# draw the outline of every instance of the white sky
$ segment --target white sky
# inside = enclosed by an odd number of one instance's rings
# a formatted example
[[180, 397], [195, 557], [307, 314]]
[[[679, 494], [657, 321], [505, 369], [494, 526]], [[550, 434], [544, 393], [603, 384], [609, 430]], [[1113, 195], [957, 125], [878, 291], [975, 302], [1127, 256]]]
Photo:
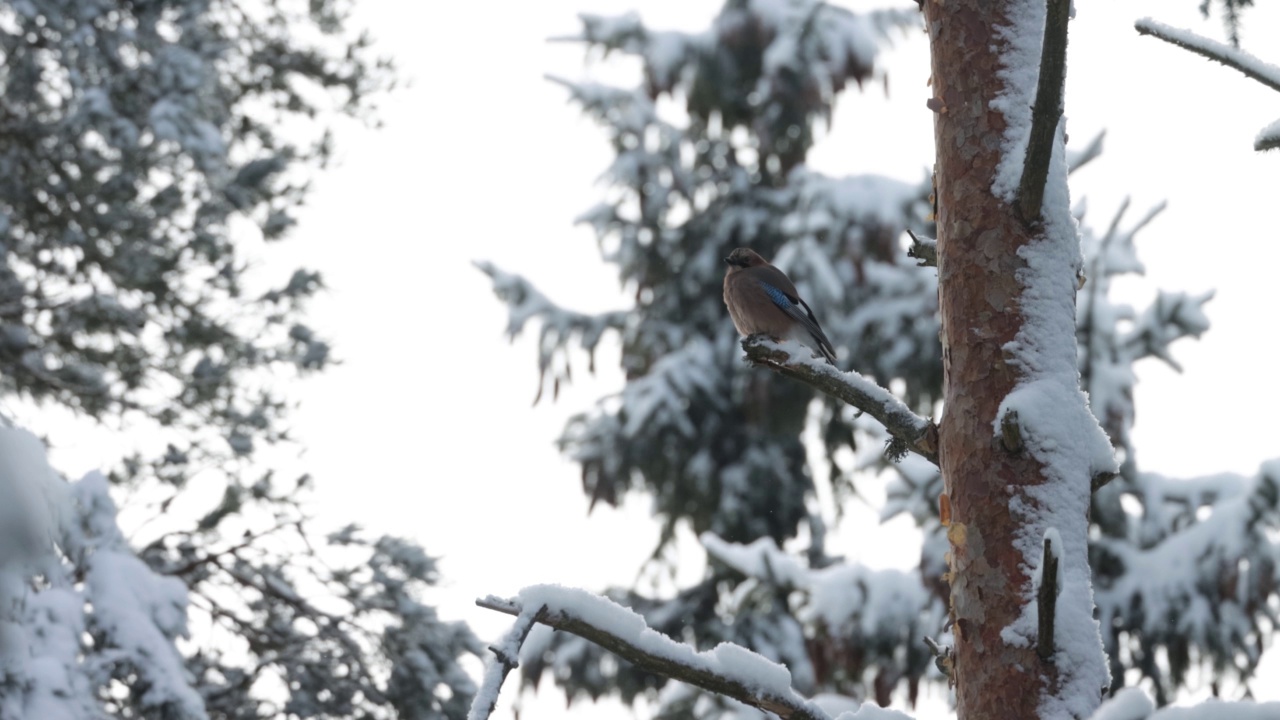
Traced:
[[[635, 8], [635, 0], [550, 0], [538, 3], [414, 3], [368, 0], [357, 4], [357, 16], [413, 83], [384, 101], [382, 130], [349, 129], [339, 135], [340, 166], [320, 178], [294, 239], [273, 253], [273, 261], [321, 269], [331, 290], [313, 306], [313, 325], [332, 339], [343, 364], [307, 383], [295, 426], [309, 447], [303, 460], [318, 480], [315, 511], [324, 526], [355, 521], [377, 531], [413, 536], [442, 561], [447, 586], [435, 596], [445, 617], [466, 619], [486, 642], [497, 638], [511, 619], [472, 606], [474, 598], [490, 593], [509, 595], [528, 583], [555, 582], [595, 589], [632, 582], [656, 536], [644, 499], [633, 499], [621, 512], [599, 507], [589, 518], [576, 469], [552, 445], [566, 418], [621, 385], [613, 345], [597, 356], [598, 377], [581, 379], [555, 402], [530, 407], [536, 390], [535, 332], [510, 345], [503, 336], [507, 312], [470, 261], [482, 258], [529, 277], [556, 302], [590, 312], [627, 306], [611, 271], [599, 263], [592, 234], [571, 220], [599, 198], [595, 181], [611, 157], [601, 133], [565, 102], [565, 91], [543, 79], [544, 72], [574, 78], [584, 74], [582, 48], [543, 40], [576, 31], [576, 12], [617, 13]], [[1106, 153], [1072, 178], [1073, 198], [1088, 195], [1092, 225], [1103, 228], [1126, 193], [1133, 196], [1130, 220], [1165, 198], [1170, 208], [1138, 238], [1148, 277], [1121, 289], [1143, 303], [1156, 289], [1219, 292], [1207, 309], [1214, 326], [1202, 340], [1176, 346], [1184, 376], [1151, 361], [1140, 368], [1135, 435], [1141, 468], [1180, 475], [1229, 470], [1252, 474], [1264, 458], [1280, 456], [1280, 381], [1277, 372], [1280, 245], [1274, 215], [1280, 154], [1259, 155], [1250, 148], [1257, 131], [1280, 115], [1278, 95], [1235, 72], [1133, 31], [1132, 20], [1145, 15], [1221, 38], [1219, 20], [1201, 21], [1197, 0], [1079, 2], [1069, 41], [1068, 132], [1076, 148], [1106, 128]], [[831, 174], [878, 172], [915, 182], [932, 162], [932, 115], [927, 109], [928, 49], [922, 32], [888, 53], [889, 100], [879, 85], [844, 94], [833, 129], [812, 156], [811, 166]], [[702, 29], [722, 4], [715, 0], [682, 0], [643, 7], [645, 22], [657, 28]], [[1280, 64], [1280, 49], [1265, 39], [1280, 31], [1280, 7], [1265, 3], [1247, 13], [1244, 47]], [[913, 563], [917, 550], [861, 549], [861, 534], [845, 533], [843, 552], [875, 566]], [[531, 720], [565, 714], [555, 693], [546, 693], [522, 713]], [[849, 520], [873, 531], [873, 514], [854, 507]], [[510, 717], [511, 687], [495, 717]], [[880, 487], [866, 481], [860, 485], [874, 499]]]

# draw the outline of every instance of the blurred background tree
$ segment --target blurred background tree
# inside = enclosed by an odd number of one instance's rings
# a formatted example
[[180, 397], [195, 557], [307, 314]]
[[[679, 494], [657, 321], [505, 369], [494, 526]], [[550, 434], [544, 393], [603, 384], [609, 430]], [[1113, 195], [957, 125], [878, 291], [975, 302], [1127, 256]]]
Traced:
[[[709, 560], [706, 574], [695, 585], [653, 593], [613, 587], [605, 594], [645, 615], [651, 626], [702, 649], [731, 640], [788, 666], [801, 694], [915, 702], [922, 679], [942, 680], [921, 637], [945, 635], [944, 537], [936, 512], [941, 482], [934, 467], [914, 456], [889, 464], [879, 428], [798, 384], [746, 366], [720, 296], [724, 257], [734, 246], [752, 246], [788, 272], [818, 314], [846, 369], [854, 369], [893, 389], [917, 412], [937, 417], [942, 372], [936, 320], [936, 272], [906, 257], [905, 229], [932, 236], [929, 179], [912, 184], [877, 176], [826, 177], [804, 167], [819, 122], [829, 122], [839, 92], [878, 78], [879, 50], [920, 23], [915, 9], [860, 14], [822, 3], [729, 0], [705, 32], [685, 33], [648, 29], [638, 16], [582, 16], [578, 39], [593, 53], [634, 56], [643, 76], [631, 87], [556, 80], [603, 129], [614, 151], [605, 200], [579, 217], [596, 231], [603, 259], [635, 300], [629, 310], [590, 316], [557, 306], [521, 277], [481, 262], [510, 311], [509, 334], [539, 325], [539, 386], [555, 395], [582, 350], [593, 368], [595, 349], [607, 332], [620, 338], [626, 387], [568, 423], [559, 445], [581, 467], [583, 491], [592, 502], [618, 503], [628, 494], [649, 497], [661, 531], [649, 570], [678, 561], [674, 541], [681, 527], [698, 535]], [[1123, 463], [1122, 474], [1094, 495], [1092, 563], [1103, 636], [1112, 664], [1113, 688], [1144, 683], [1163, 705], [1188, 683], [1189, 669], [1204, 668], [1215, 691], [1224, 680], [1247, 686], [1274, 622], [1276, 510], [1280, 467], [1272, 462], [1253, 477], [1169, 478], [1139, 471], [1131, 442], [1133, 363], [1152, 356], [1175, 366], [1170, 344], [1208, 329], [1203, 297], [1163, 292], [1141, 313], [1109, 297], [1111, 278], [1142, 271], [1132, 240], [1151, 215], [1125, 230], [1121, 211], [1104, 234], [1082, 227], [1088, 277], [1079, 299], [1082, 382]], [[569, 696], [656, 700], [659, 717], [721, 717], [749, 711], [635, 670], [582, 639], [534, 632], [522, 658], [525, 683], [536, 685], [547, 671]], [[888, 484], [882, 519], [908, 514], [922, 530], [922, 558], [916, 571], [873, 570], [828, 554], [825, 530], [866, 481]], [[1094, 142], [1071, 157], [1074, 168], [1098, 155]], [[821, 506], [816, 478], [829, 484], [835, 507]]]
[[[82, 628], [69, 634], [71, 647], [15, 649], [54, 661], [73, 690], [52, 692], [50, 674], [16, 672], [5, 676], [3, 717], [55, 717], [38, 699], [63, 697], [67, 717], [350, 717], [354, 716], [461, 717], [473, 686], [456, 661], [480, 648], [465, 626], [439, 622], [422, 593], [437, 580], [434, 561], [413, 544], [394, 538], [365, 537], [352, 527], [327, 539], [339, 552], [313, 541], [301, 500], [310, 478], [278, 478], [266, 448], [288, 443], [289, 381], [323, 370], [331, 361], [330, 345], [305, 324], [306, 301], [324, 285], [319, 274], [302, 268], [267, 281], [253, 271], [264, 245], [289, 235], [312, 174], [331, 158], [329, 122], [337, 113], [370, 120], [375, 97], [394, 83], [394, 73], [349, 26], [344, 1], [255, 2], [180, 0], [154, 2], [23, 0], [0, 7], [0, 392], [29, 409], [68, 408], [120, 434], [121, 463], [110, 470], [111, 491], [86, 477], [57, 538], [64, 554], [41, 575], [80, 609], [40, 615], [52, 595], [38, 592], [14, 620], [34, 629], [42, 622]], [[132, 642], [143, 618], [109, 619], [110, 587], [80, 581], [112, 553], [130, 554], [135, 548], [157, 581], [139, 581], [136, 600], [170, 645], [186, 630], [187, 601], [210, 634], [180, 656], [186, 671], [157, 675], [155, 651]], [[122, 536], [111, 497], [127, 497], [143, 522]], [[205, 508], [174, 510], [176, 499], [214, 498]], [[150, 602], [147, 588], [163, 588], [163, 601]]]

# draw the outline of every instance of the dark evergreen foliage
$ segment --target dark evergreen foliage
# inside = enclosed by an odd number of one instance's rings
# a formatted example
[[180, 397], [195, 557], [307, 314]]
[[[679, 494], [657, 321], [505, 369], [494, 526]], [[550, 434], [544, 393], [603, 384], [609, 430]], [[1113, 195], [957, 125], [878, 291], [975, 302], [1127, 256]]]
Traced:
[[[706, 32], [680, 33], [650, 30], [636, 16], [584, 17], [580, 39], [591, 48], [634, 55], [644, 70], [635, 88], [560, 81], [583, 111], [601, 124], [615, 152], [605, 201], [580, 217], [596, 231], [604, 261], [636, 298], [630, 311], [594, 316], [558, 308], [520, 277], [483, 265], [511, 312], [510, 333], [541, 323], [540, 383], [567, 382], [575, 346], [591, 353], [608, 332], [621, 338], [625, 389], [571, 420], [559, 444], [582, 468], [583, 490], [594, 501], [617, 503], [627, 492], [648, 496], [663, 531], [653, 558], [661, 558], [679, 526], [697, 532], [711, 561], [704, 580], [665, 599], [617, 588], [606, 594], [645, 616], [651, 627], [703, 649], [730, 640], [785, 664], [802, 694], [831, 692], [885, 702], [895, 690], [914, 700], [921, 679], [941, 680], [920, 637], [944, 635], [946, 538], [938, 514], [937, 468], [914, 456], [892, 465], [883, 455], [885, 435], [872, 424], [796, 383], [747, 367], [720, 297], [724, 255], [735, 246], [751, 246], [785, 269], [814, 308], [838, 352], [840, 363], [895, 389], [918, 412], [931, 416], [940, 393], [942, 371], [936, 319], [936, 271], [907, 258], [905, 228], [930, 236], [930, 183], [903, 183], [877, 176], [823, 177], [803, 165], [818, 122], [828, 120], [840, 89], [876, 76], [876, 49], [919, 20], [914, 12], [859, 15], [820, 3], [729, 0]], [[1103, 236], [1082, 225], [1086, 278], [1078, 296], [1082, 382], [1123, 463], [1121, 475], [1094, 495], [1094, 588], [1116, 687], [1143, 682], [1167, 703], [1195, 664], [1247, 683], [1274, 622], [1274, 564], [1279, 468], [1269, 464], [1256, 476], [1176, 479], [1140, 472], [1130, 438], [1134, 363], [1152, 356], [1174, 365], [1171, 343], [1207, 330], [1206, 297], [1164, 292], [1142, 313], [1109, 299], [1111, 277], [1142, 271], [1132, 244], [1137, 227], [1121, 232], [1119, 216]], [[906, 513], [925, 534], [919, 571], [877, 573], [827, 554], [813, 475], [825, 470], [839, 506], [851, 498], [856, 483], [888, 482], [885, 520]], [[669, 686], [568, 635], [532, 640], [523, 659], [526, 683], [550, 673], [571, 697], [615, 694], [628, 701], [657, 690], [663, 717], [714, 717], [735, 711], [723, 701]], [[812, 460], [801, 438], [808, 434], [821, 449], [823, 461]], [[1175, 558], [1193, 558], [1175, 572], [1166, 567]], [[845, 98], [842, 112], [857, 112], [856, 98]], [[1097, 155], [1093, 145], [1071, 163]]]
[[[67, 716], [264, 718], [281, 716], [463, 718], [475, 687], [456, 661], [482, 650], [466, 626], [440, 622], [423, 595], [437, 579], [433, 560], [409, 542], [345, 532], [331, 540], [338, 550], [311, 543], [303, 501], [310, 479], [282, 480], [260, 460], [265, 446], [288, 441], [289, 380], [324, 369], [332, 359], [329, 344], [306, 325], [306, 301], [324, 286], [319, 274], [303, 269], [284, 273], [271, 289], [250, 278], [258, 246], [294, 232], [293, 210], [307, 198], [308, 178], [330, 158], [329, 122], [336, 113], [370, 119], [375, 96], [390, 86], [395, 75], [349, 27], [344, 0], [241, 2], [232, 0], [21, 0], [0, 6], [0, 393], [64, 406], [129, 434], [120, 441], [125, 460], [110, 475], [117, 489], [151, 501], [160, 515], [194, 487], [221, 486], [220, 501], [185, 521], [166, 516], [163, 531], [144, 530], [133, 536], [161, 589], [183, 582], [202, 637], [185, 658], [190, 677], [154, 676], [119, 629], [104, 625], [96, 586], [66, 589], [95, 619], [68, 661]], [[79, 507], [80, 521], [94, 528], [85, 538], [69, 531], [60, 540], [67, 555], [49, 582], [79, 583], [101, 553], [127, 548], [111, 512]], [[160, 628], [171, 643], [185, 627], [185, 603]], [[36, 702], [38, 683], [7, 700]], [[44, 594], [27, 605], [36, 624]], [[189, 680], [201, 703], [177, 686]]]

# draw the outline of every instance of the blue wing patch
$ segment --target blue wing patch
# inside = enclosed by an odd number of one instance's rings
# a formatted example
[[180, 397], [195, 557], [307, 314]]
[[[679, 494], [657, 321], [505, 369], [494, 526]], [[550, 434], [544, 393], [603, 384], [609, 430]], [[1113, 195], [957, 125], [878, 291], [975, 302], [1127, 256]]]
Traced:
[[788, 296], [785, 292], [765, 282], [761, 282], [761, 284], [773, 302], [780, 307], [785, 309], [796, 305]]

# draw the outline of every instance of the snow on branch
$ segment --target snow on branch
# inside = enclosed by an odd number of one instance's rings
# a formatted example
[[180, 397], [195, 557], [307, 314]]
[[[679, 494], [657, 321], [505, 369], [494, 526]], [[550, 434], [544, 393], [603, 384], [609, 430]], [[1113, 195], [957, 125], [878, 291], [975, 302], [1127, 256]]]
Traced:
[[[1237, 70], [1273, 90], [1280, 91], [1280, 68], [1264, 61], [1243, 50], [1198, 35], [1190, 31], [1168, 26], [1149, 18], [1143, 18], [1135, 21], [1135, 28], [1140, 34], [1152, 36]], [[1255, 150], [1261, 151], [1280, 147], [1280, 119], [1262, 129], [1255, 140]]]
[[[1163, 651], [1174, 657], [1182, 653], [1183, 672], [1191, 659], [1213, 664], [1215, 673], [1233, 672], [1245, 680], [1253, 674], [1258, 658], [1257, 638], [1273, 635], [1277, 620], [1269, 613], [1255, 614], [1252, 609], [1267, 606], [1276, 593], [1275, 574], [1276, 543], [1270, 538], [1280, 523], [1280, 459], [1264, 463], [1256, 477], [1246, 478], [1226, 474], [1183, 480], [1146, 473], [1137, 476], [1131, 491], [1142, 499], [1144, 513], [1138, 525], [1128, 529], [1126, 538], [1103, 536], [1092, 544], [1102, 566], [1120, 570], [1094, 587], [1100, 625], [1113, 635], [1113, 645], [1127, 634], [1145, 657]], [[1188, 643], [1197, 650], [1198, 657], [1187, 654]]]
[[1174, 342], [1185, 337], [1198, 337], [1209, 328], [1209, 321], [1203, 308], [1214, 296], [1213, 290], [1197, 295], [1190, 295], [1184, 292], [1169, 292], [1161, 290], [1154, 301], [1134, 323], [1132, 330], [1121, 339], [1122, 345], [1135, 360], [1155, 356], [1180, 373], [1183, 367], [1173, 357], [1169, 348]]
[[919, 260], [918, 265], [922, 267], [937, 267], [937, 239], [927, 237], [921, 238], [910, 229], [905, 230], [912, 239], [912, 244], [907, 252], [908, 256]]
[[1067, 150], [1066, 157], [1069, 173], [1073, 173], [1101, 155], [1106, 130], [1099, 132], [1082, 150]]
[[729, 542], [710, 532], [704, 532], [699, 538], [710, 557], [754, 580], [795, 596], [797, 618], [841, 639], [849, 653], [872, 657], [882, 672], [909, 674], [913, 649], [909, 645], [923, 641], [921, 629], [942, 626], [942, 611], [925, 585], [920, 570], [873, 569], [859, 563], [845, 562], [814, 569], [780, 549], [774, 539], [765, 536], [747, 544]]
[[813, 359], [807, 348], [795, 341], [779, 342], [764, 336], [754, 335], [742, 340], [742, 346], [749, 362], [766, 367], [811, 386], [848, 404], [881, 422], [893, 438], [889, 444], [890, 457], [900, 457], [908, 451], [914, 452], [937, 465], [937, 427], [930, 419], [917, 415], [895, 395], [856, 371], [844, 372], [825, 362]]
[[1135, 21], [1135, 28], [1140, 34], [1152, 36], [1240, 71], [1247, 76], [1260, 82], [1273, 90], [1280, 91], [1280, 67], [1267, 63], [1244, 51], [1185, 30], [1166, 25], [1149, 18], [1143, 18]]
[[576, 337], [579, 346], [588, 353], [588, 370], [594, 372], [594, 352], [606, 329], [621, 330], [626, 321], [627, 312], [615, 311], [592, 315], [566, 310], [550, 300], [523, 277], [505, 272], [488, 262], [476, 261], [475, 266], [491, 278], [495, 294], [508, 305], [509, 315], [507, 333], [512, 339], [518, 336], [530, 320], [538, 320], [541, 324], [539, 343], [539, 369], [540, 381], [537, 400], [541, 398], [546, 382], [550, 379], [553, 389], [553, 396], [557, 396], [561, 382], [569, 382], [572, 378], [567, 352], [571, 340]]
[[1125, 687], [1101, 704], [1089, 720], [1262, 720], [1277, 717], [1280, 712], [1280, 703], [1274, 702], [1257, 703], [1251, 702], [1226, 702], [1213, 699], [1188, 707], [1167, 707], [1157, 710], [1154, 703], [1144, 690], [1134, 687]]
[[698, 652], [649, 628], [640, 615], [603, 597], [578, 589], [554, 585], [538, 585], [524, 588], [514, 600], [490, 596], [476, 601], [478, 606], [516, 616], [523, 622], [528, 608], [541, 608], [531, 616], [536, 622], [583, 637], [647, 671], [692, 685], [733, 699], [784, 719], [811, 720], [831, 720], [827, 713], [792, 690], [790, 673], [786, 668], [738, 645], [723, 642], [710, 651]]
[[537, 611], [527, 609], [520, 612], [516, 622], [500, 642], [489, 647], [496, 657], [486, 667], [482, 685], [473, 700], [468, 716], [468, 720], [487, 720], [495, 708], [501, 687], [510, 671], [519, 666], [518, 657], [525, 640], [536, 621], [537, 615], [545, 611], [547, 607], [543, 606]]

